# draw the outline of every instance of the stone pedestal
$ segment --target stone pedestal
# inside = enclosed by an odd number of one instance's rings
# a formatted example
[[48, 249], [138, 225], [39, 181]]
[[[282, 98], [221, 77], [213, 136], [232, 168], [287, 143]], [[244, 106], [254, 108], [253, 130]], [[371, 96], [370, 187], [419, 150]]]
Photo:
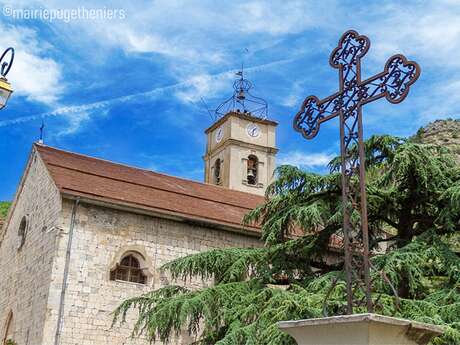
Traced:
[[425, 345], [434, 337], [443, 333], [442, 328], [433, 325], [401, 319], [373, 314], [357, 314], [350, 315], [292, 321], [283, 321], [278, 323], [278, 327], [283, 331], [289, 334], [297, 341], [298, 345]]

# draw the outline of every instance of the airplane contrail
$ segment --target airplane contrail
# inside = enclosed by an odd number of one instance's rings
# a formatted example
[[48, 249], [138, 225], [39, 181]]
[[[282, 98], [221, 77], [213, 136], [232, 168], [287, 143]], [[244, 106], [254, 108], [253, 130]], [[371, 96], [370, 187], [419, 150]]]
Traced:
[[[91, 111], [108, 107], [116, 104], [130, 101], [139, 98], [156, 96], [166, 91], [177, 89], [184, 86], [190, 85], [193, 83], [193, 79], [187, 79], [187, 80], [165, 86], [155, 88], [148, 91], [141, 92], [128, 95], [80, 105], [68, 106], [59, 107], [51, 111], [27, 116], [22, 116], [8, 120], [0, 121], [0, 127], [4, 127], [19, 124], [49, 117], [54, 117], [87, 111]], [[294, 59], [283, 59], [251, 67], [245, 69], [245, 71], [260, 71], [278, 65], [292, 61]], [[232, 76], [235, 72], [235, 70], [230, 70], [211, 75], [211, 77], [215, 79], [227, 75]]]

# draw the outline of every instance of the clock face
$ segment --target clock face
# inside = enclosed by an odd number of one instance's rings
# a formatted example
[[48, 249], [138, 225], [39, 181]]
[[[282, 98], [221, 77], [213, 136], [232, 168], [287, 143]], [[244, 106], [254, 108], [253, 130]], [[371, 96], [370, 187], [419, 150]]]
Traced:
[[259, 136], [260, 134], [260, 129], [256, 124], [252, 123], [249, 123], [247, 127], [247, 134], [251, 137], [255, 138]]
[[215, 135], [215, 141], [218, 143], [222, 140], [223, 136], [223, 129], [224, 128], [220, 127], [216, 130]]

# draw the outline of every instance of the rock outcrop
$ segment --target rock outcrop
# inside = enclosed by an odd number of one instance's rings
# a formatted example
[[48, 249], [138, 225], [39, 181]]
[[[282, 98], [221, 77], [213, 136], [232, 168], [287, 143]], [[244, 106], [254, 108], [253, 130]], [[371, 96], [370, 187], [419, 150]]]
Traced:
[[412, 139], [418, 142], [440, 145], [449, 148], [456, 156], [460, 164], [460, 120], [454, 119], [447, 119], [445, 120], [436, 120], [423, 127], [419, 129]]

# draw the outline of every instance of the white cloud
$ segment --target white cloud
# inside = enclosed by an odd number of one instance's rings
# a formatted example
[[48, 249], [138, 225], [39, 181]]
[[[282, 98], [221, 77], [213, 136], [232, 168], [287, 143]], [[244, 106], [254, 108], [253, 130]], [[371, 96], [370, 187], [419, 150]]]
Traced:
[[[192, 76], [185, 81], [181, 83], [181, 87], [175, 92], [175, 96], [181, 101], [186, 103], [189, 102], [191, 103], [198, 102], [201, 98], [210, 99], [218, 96], [225, 92], [226, 97], [230, 97], [232, 91], [231, 86], [236, 77], [235, 75], [238, 70], [230, 70], [215, 74], [210, 74], [204, 73]], [[285, 64], [291, 61], [291, 59], [282, 59], [255, 66], [247, 67], [244, 69], [245, 73], [249, 73], [262, 72], [280, 65]]]
[[303, 87], [303, 83], [298, 80], [297, 80], [292, 83], [292, 84], [289, 89], [289, 92], [287, 96], [285, 96], [279, 101], [281, 105], [288, 107], [297, 108], [299, 108], [302, 103], [303, 99], [307, 96], [305, 96], [305, 92]]
[[[41, 118], [62, 116], [67, 117], [70, 121], [69, 134], [74, 132], [78, 129], [78, 125], [85, 121], [90, 119], [90, 113], [106, 114], [105, 109], [116, 104], [127, 102], [144, 98], [152, 98], [157, 96], [166, 91], [173, 90], [185, 84], [183, 81], [169, 86], [155, 88], [145, 92], [136, 93], [120, 97], [117, 97], [101, 101], [72, 106], [65, 106], [57, 107], [51, 111], [33, 115], [22, 116], [9, 120], [0, 121], [0, 127], [10, 126], [39, 119]], [[71, 119], [75, 117], [75, 121]]]
[[[60, 30], [71, 34], [74, 41], [84, 41], [90, 38], [93, 45], [113, 47], [118, 47], [129, 53], [156, 53], [175, 60], [171, 64], [180, 69], [182, 64], [221, 64], [233, 58], [234, 50], [242, 50], [250, 44], [256, 51], [259, 46], [263, 47], [286, 34], [299, 33], [309, 28], [328, 25], [328, 18], [335, 13], [334, 6], [326, 6], [336, 2], [290, 1], [276, 0], [268, 2], [264, 1], [231, 1], [225, 2], [205, 1], [179, 1], [158, 0], [129, 3], [125, 1], [113, 1], [108, 4], [94, 5], [94, 7], [122, 8], [126, 14], [125, 19], [90, 21], [72, 21], [70, 25], [56, 21], [54, 25], [58, 25]], [[40, 5], [49, 8], [63, 8], [62, 3], [54, 0], [37, 0]], [[80, 1], [66, 1], [66, 8], [82, 6]]]
[[[201, 95], [210, 94], [215, 94], [216, 91], [224, 87], [224, 81], [233, 77], [235, 72], [233, 69], [212, 75], [207, 75], [195, 76], [189, 79], [183, 80], [173, 84], [161, 87], [154, 88], [148, 91], [130, 94], [121, 97], [117, 97], [100, 101], [71, 106], [60, 106], [51, 111], [32, 115], [19, 116], [14, 119], [0, 121], [0, 127], [10, 126], [36, 120], [41, 118], [62, 116], [69, 119], [69, 129], [62, 131], [62, 134], [70, 134], [75, 133], [83, 122], [91, 119], [92, 114], [102, 115], [107, 114], [107, 109], [117, 104], [129, 102], [142, 99], [154, 99], [166, 92], [174, 92], [186, 101], [193, 102], [197, 101]], [[252, 67], [247, 69], [248, 72], [267, 69], [287, 62], [289, 60], [280, 60]]]
[[460, 118], [460, 109], [458, 106], [460, 103], [460, 81], [455, 79], [451, 79], [436, 83], [430, 86], [431, 92], [430, 97], [426, 98], [424, 97], [418, 101], [421, 109], [418, 126], [426, 125], [426, 123], [441, 118], [439, 117], [446, 118], [450, 117], [455, 118]]
[[333, 5], [326, 14], [321, 2], [303, 1], [245, 1], [242, 3], [236, 3], [235, 7], [230, 11], [231, 15], [231, 20], [235, 21], [236, 27], [239, 31], [250, 33], [267, 33], [275, 36], [303, 32], [305, 29], [317, 26], [319, 24], [323, 24], [327, 21], [327, 17], [333, 15]]
[[57, 133], [57, 136], [60, 137], [74, 134], [79, 131], [83, 123], [91, 119], [90, 112], [85, 111], [81, 111], [83, 112], [74, 113], [70, 116], [67, 116], [67, 118], [68, 122], [66, 126]]
[[7, 77], [13, 87], [15, 94], [27, 97], [29, 100], [36, 101], [47, 104], [53, 104], [59, 99], [59, 94], [63, 91], [62, 76], [62, 69], [60, 65], [51, 58], [44, 56], [47, 49], [52, 48], [44, 42], [39, 41], [36, 32], [30, 29], [19, 26], [9, 26], [0, 24], [0, 31], [3, 33], [0, 36], [0, 49], [5, 49], [10, 46], [15, 47], [15, 58], [11, 69]]
[[[212, 98], [221, 94], [224, 89], [231, 91], [228, 84], [231, 74], [214, 75], [217, 66], [237, 66], [243, 58], [235, 53], [250, 45], [252, 55], [265, 53], [293, 34], [311, 34], [313, 29], [323, 39], [312, 46], [293, 46], [285, 50], [286, 62], [300, 50], [307, 51], [330, 49], [334, 47], [339, 34], [351, 24], [361, 33], [370, 36], [373, 45], [369, 53], [370, 58], [362, 64], [367, 68], [372, 68], [372, 60], [379, 62], [373, 72], [378, 72], [390, 55], [400, 52], [431, 67], [456, 68], [460, 66], [460, 9], [454, 0], [430, 2], [409, 1], [402, 3], [394, 2], [357, 4], [352, 6], [336, 1], [234, 1], [217, 3], [213, 1], [180, 1], [158, 0], [131, 3], [124, 1], [101, 2], [91, 7], [123, 8], [127, 12], [124, 20], [74, 21], [68, 24], [57, 21], [50, 24], [55, 33], [69, 39], [69, 47], [80, 47], [84, 58], [85, 47], [91, 46], [91, 58], [96, 60], [105, 55], [108, 60], [112, 48], [121, 48], [128, 54], [137, 54], [154, 59], [156, 54], [163, 56], [169, 76], [178, 81], [172, 92], [181, 102], [192, 103], [199, 101], [200, 97]], [[13, 45], [21, 47], [10, 75], [17, 92], [37, 101], [48, 103], [58, 102], [62, 88], [62, 67], [54, 60], [45, 56], [47, 47], [44, 41], [39, 42], [34, 32], [20, 27], [2, 27], [1, 46]], [[279, 73], [281, 82], [288, 86], [280, 92], [274, 88], [273, 94], [264, 94], [266, 98], [285, 106], [297, 108], [305, 95], [303, 77], [291, 68]], [[80, 112], [84, 122], [93, 116], [91, 109], [110, 106], [113, 102], [126, 101], [139, 97], [157, 97], [159, 90], [152, 90], [153, 94], [145, 93], [132, 95], [126, 98], [93, 103], [84, 106], [83, 110], [76, 107], [60, 107], [48, 116], [64, 115], [68, 110], [72, 114]], [[81, 6], [81, 1], [69, 0], [64, 5], [56, 0], [38, 0], [34, 1], [21, 1], [21, 6], [41, 6], [49, 8], [69, 8]], [[448, 104], [458, 110], [456, 94], [449, 94], [450, 101], [433, 90], [431, 100], [433, 104]], [[418, 99], [416, 111], [425, 113], [435, 108]], [[452, 74], [451, 79], [445, 82], [450, 84], [459, 77]], [[321, 65], [327, 61], [317, 61]], [[0, 121], [0, 126], [7, 124]]]
[[221, 73], [217, 75], [203, 74], [193, 76], [185, 83], [184, 87], [175, 92], [177, 98], [183, 102], [191, 102], [191, 103], [199, 101], [201, 97], [208, 98], [212, 98], [224, 90], [228, 89], [232, 79], [234, 79], [234, 73], [230, 72]]
[[[359, 16], [358, 22], [362, 32], [372, 39], [372, 46], [370, 54], [376, 58], [385, 61], [389, 56], [400, 52], [405, 54], [409, 57], [422, 59], [428, 63], [444, 67], [460, 65], [460, 8], [457, 1], [447, 1], [440, 0], [429, 2], [398, 2], [374, 5], [364, 9], [367, 15]], [[368, 20], [373, 16], [377, 17], [376, 21]]]
[[324, 153], [325, 152], [315, 153], [309, 153], [298, 151], [292, 151], [283, 154], [278, 157], [277, 161], [279, 165], [291, 165], [296, 166], [300, 168], [319, 168], [326, 167], [327, 165], [335, 156], [334, 154]]

